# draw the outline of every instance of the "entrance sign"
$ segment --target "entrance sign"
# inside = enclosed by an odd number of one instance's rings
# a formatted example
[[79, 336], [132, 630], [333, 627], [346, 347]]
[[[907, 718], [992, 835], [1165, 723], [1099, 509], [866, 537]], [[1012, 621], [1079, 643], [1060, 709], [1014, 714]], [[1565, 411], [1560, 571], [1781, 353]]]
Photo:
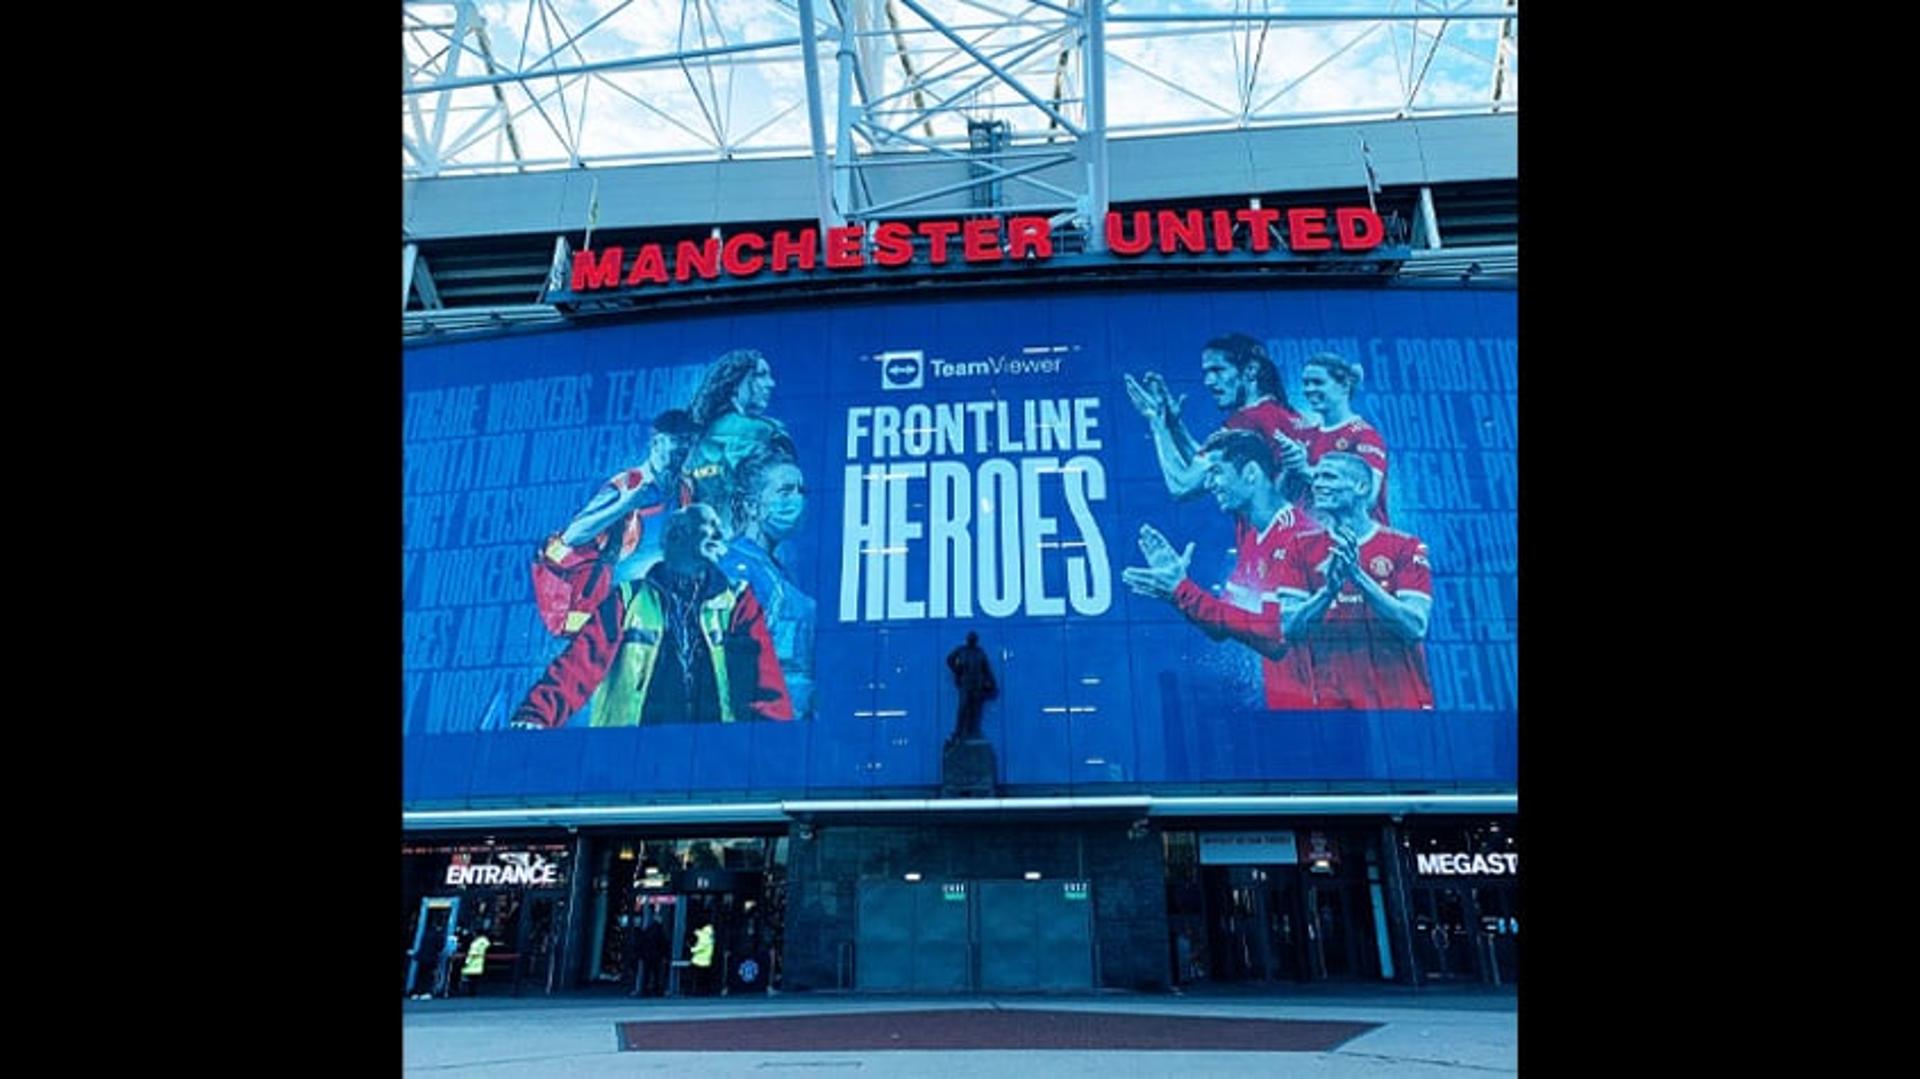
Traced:
[[1295, 834], [1289, 830], [1278, 831], [1199, 833], [1200, 863], [1204, 865], [1281, 865], [1298, 864], [1298, 855]]
[[499, 852], [495, 862], [475, 864], [469, 861], [472, 855], [454, 854], [447, 869], [445, 884], [454, 887], [479, 886], [505, 886], [556, 887], [563, 884], [557, 864], [540, 855], [529, 852]]

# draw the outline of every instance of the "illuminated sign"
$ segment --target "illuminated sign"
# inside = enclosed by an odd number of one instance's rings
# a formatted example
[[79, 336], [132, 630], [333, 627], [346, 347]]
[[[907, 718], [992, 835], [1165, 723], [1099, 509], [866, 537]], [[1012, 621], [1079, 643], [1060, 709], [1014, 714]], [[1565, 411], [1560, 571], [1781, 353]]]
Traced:
[[[647, 243], [632, 251], [619, 245], [575, 252], [567, 282], [574, 293], [757, 276], [815, 271], [822, 263], [830, 271], [903, 267], [919, 258], [916, 244], [924, 244], [924, 263], [943, 267], [956, 258], [969, 265], [1050, 260], [1055, 255], [1050, 220], [1040, 216], [1011, 216], [1004, 223], [993, 217], [958, 220], [890, 221], [871, 226], [851, 225], [826, 229], [824, 251], [817, 229], [775, 230], [769, 235], [750, 230], [669, 244]], [[1154, 251], [1167, 255], [1289, 252], [1299, 255], [1369, 252], [1384, 243], [1386, 228], [1377, 213], [1368, 207], [1299, 207], [1288, 209], [1141, 210], [1108, 213], [1103, 226], [1109, 251], [1120, 258], [1135, 257]], [[1275, 229], [1285, 240], [1275, 244]]]
[[541, 856], [525, 852], [503, 852], [496, 855], [498, 861], [492, 863], [472, 864], [465, 855], [456, 854], [448, 867], [445, 884], [453, 887], [514, 885], [537, 887], [560, 885], [559, 866]]
[[1416, 854], [1417, 871], [1423, 875], [1448, 876], [1506, 876], [1517, 875], [1519, 854], [1513, 853], [1476, 854], [1458, 853]]
[[1298, 860], [1295, 833], [1289, 830], [1254, 832], [1206, 832], [1199, 835], [1200, 863], [1207, 865], [1275, 865], [1296, 864]]

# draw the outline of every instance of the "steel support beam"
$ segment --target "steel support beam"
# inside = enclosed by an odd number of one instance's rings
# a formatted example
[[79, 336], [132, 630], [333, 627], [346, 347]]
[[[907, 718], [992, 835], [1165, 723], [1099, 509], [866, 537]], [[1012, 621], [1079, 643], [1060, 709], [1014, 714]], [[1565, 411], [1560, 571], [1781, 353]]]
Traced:
[[1425, 245], [1428, 249], [1441, 249], [1442, 239], [1437, 220], [1437, 216], [1434, 205], [1431, 187], [1423, 185], [1419, 190], [1418, 217], [1424, 233]]
[[[808, 32], [802, 39], [803, 68], [807, 98], [809, 128], [816, 183], [817, 208], [820, 224], [820, 239], [823, 255], [827, 245], [827, 230], [844, 224], [833, 203], [833, 184], [831, 163], [826, 142], [823, 104], [821, 100], [821, 74], [815, 33]], [[798, 0], [801, 25], [809, 29], [815, 26], [815, 0]]]
[[1391, 11], [1364, 13], [1215, 13], [1199, 12], [1180, 14], [1115, 14], [1107, 17], [1113, 23], [1204, 23], [1209, 22], [1244, 23], [1413, 22], [1456, 20], [1495, 20], [1518, 19], [1517, 10], [1479, 11], [1460, 12], [1432, 10], [1424, 12]]
[[1084, 134], [1081, 129], [1056, 111], [1042, 98], [1027, 87], [1015, 77], [994, 63], [973, 45], [948, 28], [916, 0], [900, 0], [903, 4], [941, 32], [943, 36], [992, 73], [1029, 103], [1053, 119], [1078, 138]]
[[[1496, 48], [1494, 67], [1492, 74], [1491, 97], [1496, 107], [1500, 104], [1502, 98], [1506, 92], [1512, 52], [1512, 41], [1515, 27], [1513, 21], [1509, 20], [1502, 23]], [[1506, 8], [1517, 13], [1517, 0], [1507, 0]]]
[[[984, 161], [946, 149], [931, 142], [893, 132], [888, 137], [923, 148], [943, 160], [965, 163], [989, 171], [981, 180], [1011, 179], [1068, 200], [1078, 200], [1079, 194], [1054, 184], [1023, 175], [1002, 165]], [[1055, 149], [996, 154], [997, 161], [1018, 160], [1043, 160], [1048, 165], [1067, 163], [1076, 160], [1075, 152]], [[861, 169], [906, 165], [924, 167], [929, 164], [921, 155], [896, 155], [885, 160], [871, 161], [861, 165]], [[870, 134], [864, 125], [861, 130]]]
[[1028, 173], [1052, 167], [1071, 158], [1064, 154], [1059, 161], [1039, 161], [1011, 170], [1002, 170], [979, 177], [944, 185], [868, 207], [863, 212], [863, 216], [875, 216], [890, 210], [1002, 180], [1016, 178]]
[[1084, 96], [1087, 131], [1079, 135], [1080, 144], [1085, 150], [1088, 173], [1087, 218], [1083, 226], [1088, 249], [1097, 253], [1107, 250], [1104, 225], [1109, 206], [1109, 166], [1106, 115], [1106, 0], [1083, 0], [1087, 8], [1086, 19], [1087, 31], [1082, 53], [1085, 84]]
[[422, 255], [416, 255], [412, 269], [412, 284], [420, 297], [424, 308], [430, 310], [440, 310], [445, 306], [435, 285], [427, 259]]
[[435, 286], [425, 258], [419, 252], [417, 243], [408, 243], [403, 246], [403, 314], [406, 310], [408, 301], [416, 289], [421, 298], [423, 307], [430, 310], [442, 309], [443, 304]]
[[[909, 115], [907, 120], [881, 129], [889, 132], [903, 131], [937, 114], [950, 111], [955, 102], [964, 100], [981, 88], [1006, 77], [996, 67], [966, 86], [947, 94], [930, 106], [923, 103], [924, 94], [937, 83], [959, 75], [958, 71], [941, 74], [937, 79], [929, 79], [929, 72], [917, 73], [914, 82], [898, 91], [867, 103], [868, 120], [877, 127], [880, 115]], [[1010, 67], [1026, 61], [1035, 53], [1051, 44], [1053, 39], [1067, 31], [1063, 29], [1049, 31], [1034, 39], [1014, 42], [1002, 47], [987, 60], [1000, 58]], [[915, 111], [899, 110], [879, 110], [876, 106], [911, 93], [915, 96]]]
[[512, 72], [450, 80], [443, 82], [402, 88], [405, 96], [439, 91], [522, 82], [533, 79], [562, 78], [573, 75], [675, 64], [690, 60], [752, 52], [789, 48], [809, 39], [795, 37], [762, 42], [723, 46], [694, 50], [681, 50], [647, 56], [610, 60], [540, 71]]
[[856, 174], [858, 150], [852, 134], [857, 111], [855, 95], [859, 62], [849, 26], [842, 14], [838, 47], [836, 52], [839, 80], [837, 107], [837, 127], [834, 148], [835, 170], [832, 187], [836, 209], [843, 217], [852, 215], [856, 205]]
[[456, 20], [445, 67], [436, 83], [443, 88], [437, 101], [427, 148], [434, 169], [425, 174], [432, 175], [436, 172], [443, 157], [442, 151], [452, 95], [451, 89], [444, 89], [456, 80], [465, 38], [470, 29], [474, 13], [472, 0], [462, 0], [457, 6]]

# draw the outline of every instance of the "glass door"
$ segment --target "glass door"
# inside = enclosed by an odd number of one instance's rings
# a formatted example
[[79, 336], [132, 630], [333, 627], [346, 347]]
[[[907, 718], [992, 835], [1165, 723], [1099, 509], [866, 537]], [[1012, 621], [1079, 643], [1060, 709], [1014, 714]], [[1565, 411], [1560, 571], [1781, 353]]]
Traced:
[[1303, 941], [1301, 932], [1300, 891], [1297, 882], [1297, 870], [1292, 867], [1271, 867], [1258, 870], [1265, 878], [1266, 887], [1262, 889], [1263, 919], [1266, 927], [1267, 957], [1267, 978], [1271, 981], [1297, 982], [1306, 980], [1301, 959]]
[[1309, 951], [1314, 978], [1340, 980], [1378, 977], [1376, 945], [1373, 941], [1371, 911], [1364, 886], [1349, 882], [1318, 884], [1308, 887]]
[[531, 896], [521, 905], [519, 939], [521, 943], [521, 960], [517, 969], [516, 994], [527, 988], [550, 994], [556, 986], [560, 945], [564, 939], [566, 902], [562, 898], [543, 896]]
[[1474, 936], [1470, 923], [1470, 901], [1464, 888], [1452, 886], [1413, 888], [1413, 948], [1422, 979], [1429, 981], [1475, 980], [1479, 975]]
[[1289, 866], [1206, 867], [1207, 904], [1210, 914], [1207, 936], [1211, 975], [1215, 980], [1241, 982], [1303, 981], [1301, 899], [1296, 870]]
[[456, 924], [459, 897], [423, 898], [419, 916], [415, 921], [415, 929], [404, 992], [411, 995], [444, 991], [444, 973], [448, 960], [446, 942], [449, 926]]
[[1512, 985], [1518, 982], [1518, 939], [1519, 927], [1517, 890], [1510, 886], [1484, 886], [1472, 889], [1479, 916], [1483, 950], [1491, 959], [1489, 966], [1496, 984]]

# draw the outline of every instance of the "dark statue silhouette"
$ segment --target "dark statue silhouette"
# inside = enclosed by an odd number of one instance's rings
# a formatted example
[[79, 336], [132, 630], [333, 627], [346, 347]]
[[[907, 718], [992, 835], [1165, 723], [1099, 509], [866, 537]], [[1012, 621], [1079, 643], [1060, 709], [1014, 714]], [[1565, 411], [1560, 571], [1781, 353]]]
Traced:
[[982, 734], [982, 713], [986, 702], [998, 696], [998, 687], [986, 654], [979, 646], [977, 633], [969, 632], [965, 644], [953, 650], [946, 661], [958, 693], [959, 700], [955, 727], [945, 744], [942, 761], [943, 793], [952, 796], [992, 796], [995, 792], [996, 761], [992, 749]]
[[948, 743], [982, 740], [981, 721], [984, 704], [997, 696], [998, 689], [986, 654], [978, 645], [978, 633], [969, 632], [965, 644], [953, 650], [948, 656], [946, 662], [959, 692], [959, 706], [955, 729]]

